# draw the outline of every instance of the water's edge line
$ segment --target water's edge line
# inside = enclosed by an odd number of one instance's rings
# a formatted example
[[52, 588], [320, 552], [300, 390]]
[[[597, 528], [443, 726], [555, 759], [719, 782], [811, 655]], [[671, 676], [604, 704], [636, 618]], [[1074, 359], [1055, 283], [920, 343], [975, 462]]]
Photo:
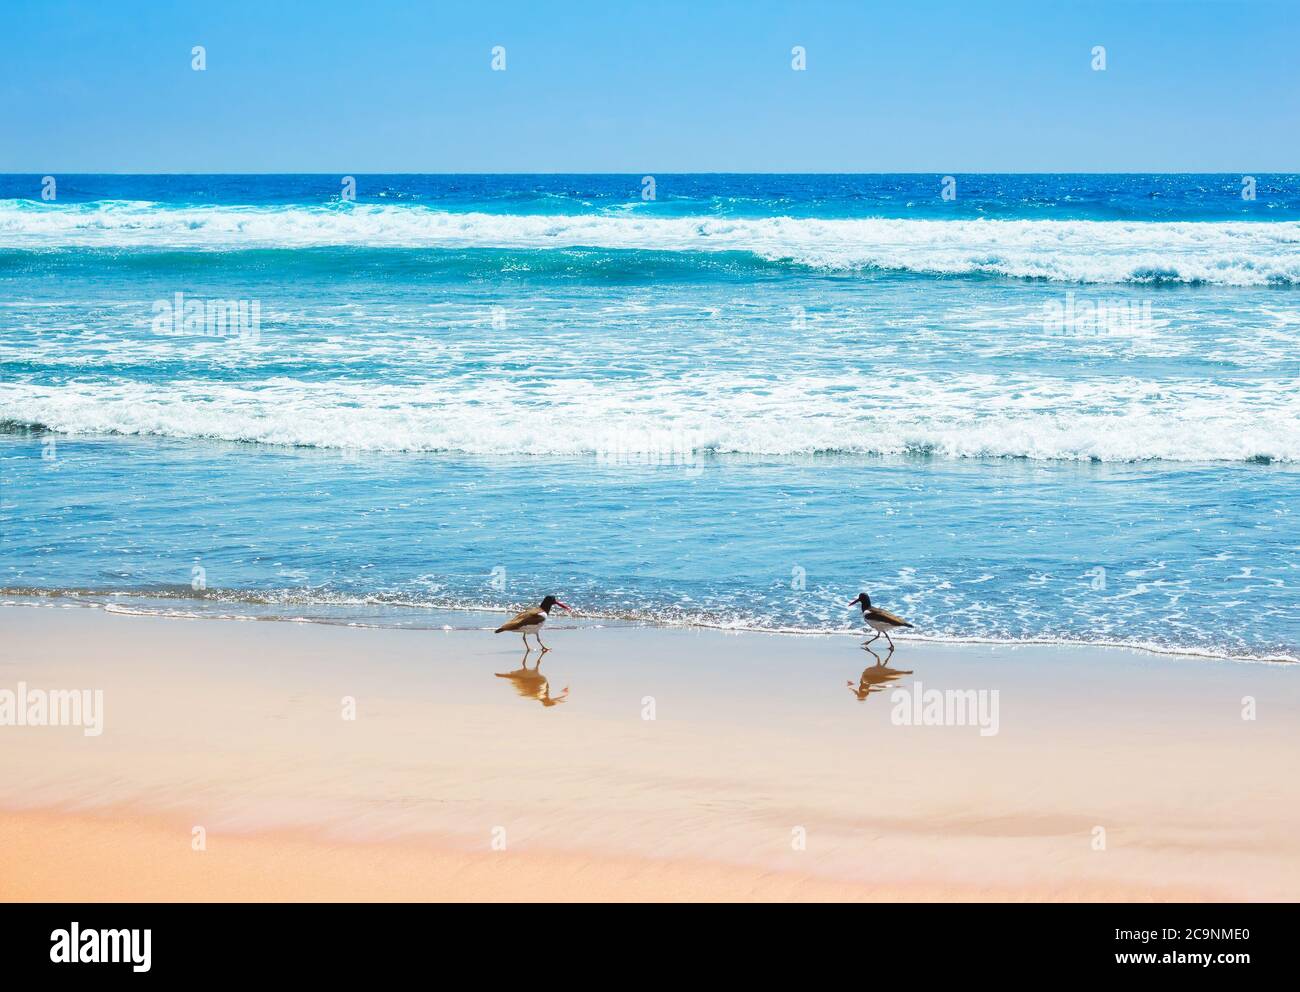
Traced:
[[[615, 454], [627, 465], [653, 467], [664, 464], [674, 467], [700, 467], [715, 460], [797, 460], [820, 459], [905, 460], [917, 462], [987, 462], [1089, 466], [1138, 465], [1290, 467], [1300, 464], [1290, 456], [1256, 455], [1240, 458], [1183, 458], [1159, 456], [1114, 458], [1008, 453], [956, 453], [935, 449], [932, 445], [905, 446], [898, 450], [880, 450], [867, 447], [781, 451], [740, 451], [704, 447], [658, 454], [649, 450]], [[611, 454], [601, 451], [484, 451], [458, 447], [351, 447], [344, 444], [293, 443], [207, 434], [186, 434], [112, 428], [98, 430], [54, 428], [42, 422], [0, 415], [0, 441], [53, 435], [69, 440], [90, 442], [116, 438], [183, 444], [194, 443], [236, 446], [274, 453], [315, 452], [328, 457], [344, 451], [350, 458], [425, 457], [429, 456], [493, 460], [503, 459], [577, 461], [598, 465], [611, 462]]]
[[[296, 615], [251, 616], [230, 613], [212, 614], [166, 610], [98, 602], [63, 592], [37, 593], [31, 591], [16, 593], [0, 590], [0, 607], [48, 608], [60, 601], [82, 608], [95, 609], [122, 616], [146, 616], [170, 619], [297, 623], [419, 633], [490, 632], [495, 627], [403, 626]], [[945, 645], [980, 645], [1008, 647], [1035, 646], [1110, 649], [1208, 661], [1283, 666], [1300, 665], [1300, 657], [1285, 655], [1241, 656], [1150, 643], [1046, 637], [1000, 638], [975, 636], [901, 634], [895, 635], [898, 641]], [[771, 628], [716, 624], [701, 620], [656, 620], [605, 613], [583, 611], [575, 619], [613, 621], [621, 624], [670, 630], [708, 630], [734, 634], [776, 635], [791, 637], [863, 637], [863, 632], [855, 629], [815, 630], [796, 628]], [[511, 609], [485, 606], [446, 606], [376, 603], [372, 605], [394, 606], [447, 613], [483, 613], [500, 617]], [[145, 599], [123, 594], [111, 594], [120, 599]]]

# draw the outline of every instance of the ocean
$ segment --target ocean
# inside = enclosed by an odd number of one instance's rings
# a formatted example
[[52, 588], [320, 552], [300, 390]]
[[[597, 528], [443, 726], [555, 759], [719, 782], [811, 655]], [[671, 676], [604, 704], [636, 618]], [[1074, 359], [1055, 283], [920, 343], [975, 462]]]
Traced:
[[74, 599], [115, 609], [435, 627], [442, 610], [480, 612], [489, 629], [503, 612], [555, 594], [589, 618], [810, 633], [854, 631], [858, 591], [913, 621], [917, 639], [1114, 644], [1244, 660], [1300, 661], [1300, 177], [1219, 175], [659, 175], [349, 176], [306, 176], [52, 176], [0, 176], [0, 600], [55, 603]]

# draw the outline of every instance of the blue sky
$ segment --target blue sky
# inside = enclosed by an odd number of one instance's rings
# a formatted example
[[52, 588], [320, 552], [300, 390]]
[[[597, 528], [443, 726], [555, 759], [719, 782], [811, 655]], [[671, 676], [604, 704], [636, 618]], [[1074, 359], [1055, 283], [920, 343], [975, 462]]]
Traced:
[[[76, 2], [5, 0], [0, 22], [0, 172], [393, 172], [1160, 171], [1300, 171], [1300, 12], [1295, 2], [964, 3], [548, 2], [273, 2]], [[191, 70], [192, 46], [206, 46], [207, 71]], [[507, 70], [491, 71], [491, 48], [506, 46]], [[1107, 71], [1091, 70], [1093, 45], [1106, 46]], [[791, 70], [791, 47], [807, 50], [807, 71]]]

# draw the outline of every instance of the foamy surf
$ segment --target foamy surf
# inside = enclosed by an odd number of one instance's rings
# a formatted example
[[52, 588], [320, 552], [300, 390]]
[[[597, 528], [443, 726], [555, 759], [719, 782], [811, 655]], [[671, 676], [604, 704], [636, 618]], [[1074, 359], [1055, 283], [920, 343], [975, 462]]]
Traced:
[[884, 380], [847, 376], [805, 376], [796, 381], [754, 381], [751, 377], [701, 373], [673, 382], [608, 382], [598, 390], [584, 377], [556, 378], [540, 390], [505, 380], [474, 379], [401, 385], [276, 380], [254, 387], [196, 381], [162, 384], [0, 385], [0, 420], [70, 434], [139, 435], [376, 452], [451, 452], [473, 455], [567, 456], [686, 463], [695, 456], [844, 454], [1119, 462], [1300, 462], [1300, 391], [1285, 381], [1230, 385], [1144, 383], [1130, 380], [1065, 381], [1042, 376], [1012, 382], [975, 373], [940, 375], [907, 374]]
[[220, 205], [187, 206], [138, 201], [102, 201], [69, 205], [0, 200], [0, 249], [101, 248], [239, 250], [252, 248], [373, 247], [437, 249], [493, 248], [530, 250], [587, 248], [684, 253], [746, 252], [766, 261], [828, 272], [881, 271], [943, 276], [983, 275], [1077, 283], [1198, 284], [1233, 286], [1290, 286], [1300, 284], [1300, 223], [1002, 220], [919, 220], [884, 218], [746, 218], [641, 216], [620, 211], [598, 214], [542, 215], [444, 211], [420, 205], [246, 206]]

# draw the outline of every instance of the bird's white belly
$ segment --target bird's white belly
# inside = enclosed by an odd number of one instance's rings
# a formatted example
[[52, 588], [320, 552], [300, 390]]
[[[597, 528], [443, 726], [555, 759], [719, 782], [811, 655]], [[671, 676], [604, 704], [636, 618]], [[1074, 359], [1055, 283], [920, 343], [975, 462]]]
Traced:
[[521, 625], [519, 629], [527, 631], [534, 631], [540, 628], [545, 623], [546, 617], [545, 615]]
[[869, 627], [879, 632], [886, 632], [892, 630], [896, 625], [888, 621], [868, 619], [866, 622]]

